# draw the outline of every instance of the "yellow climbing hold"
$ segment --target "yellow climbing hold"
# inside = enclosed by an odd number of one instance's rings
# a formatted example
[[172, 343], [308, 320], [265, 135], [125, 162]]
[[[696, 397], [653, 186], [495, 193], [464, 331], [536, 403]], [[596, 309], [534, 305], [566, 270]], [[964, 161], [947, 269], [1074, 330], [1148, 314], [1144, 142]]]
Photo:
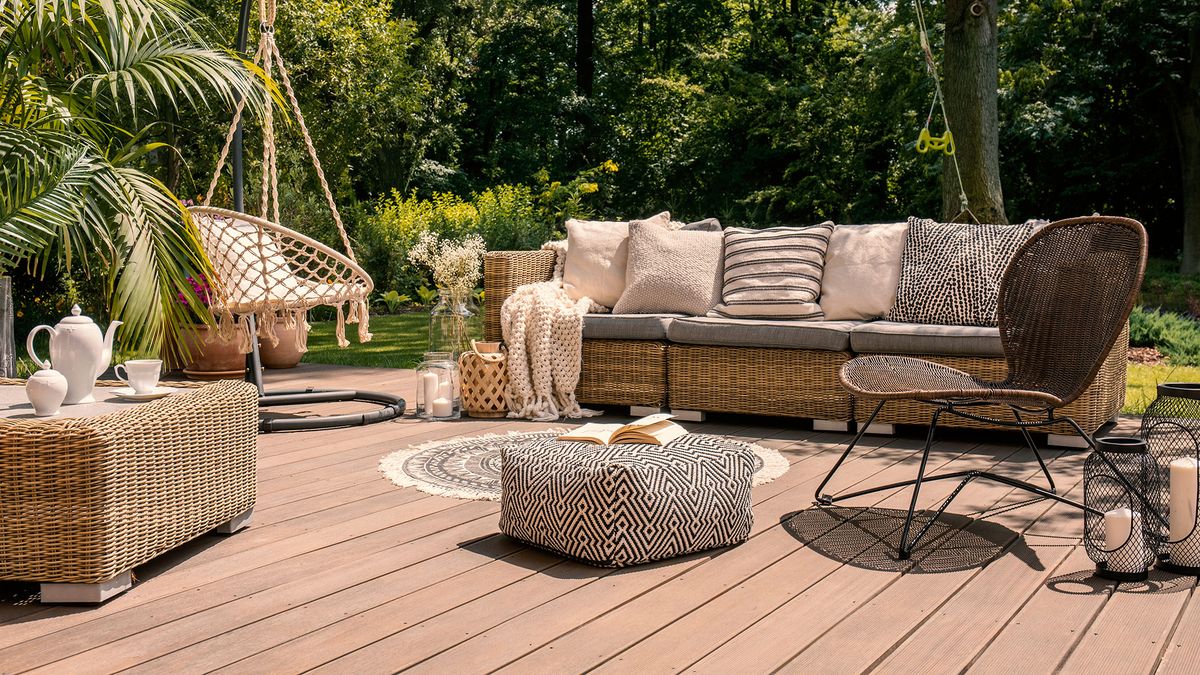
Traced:
[[946, 155], [951, 156], [955, 154], [955, 145], [953, 135], [948, 128], [939, 138], [931, 135], [928, 126], [921, 129], [916, 148], [918, 152], [923, 154], [932, 151], [936, 152], [941, 151]]

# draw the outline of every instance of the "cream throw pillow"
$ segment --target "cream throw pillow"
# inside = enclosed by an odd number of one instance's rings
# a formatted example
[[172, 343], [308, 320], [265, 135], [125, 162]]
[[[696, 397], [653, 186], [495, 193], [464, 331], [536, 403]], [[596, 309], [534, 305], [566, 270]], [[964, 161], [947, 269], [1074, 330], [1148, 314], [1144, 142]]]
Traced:
[[901, 268], [902, 255], [909, 230], [908, 222], [864, 225], [838, 225], [832, 234], [826, 254], [820, 304], [827, 320], [865, 320], [886, 316], [895, 303]]
[[[618, 302], [624, 290], [628, 255], [629, 222], [597, 221], [586, 221], [570, 219], [566, 222], [568, 244], [563, 276], [564, 288], [572, 299], [590, 298], [594, 303], [611, 308]], [[632, 222], [644, 222], [666, 229], [670, 219], [670, 212], [663, 212], [645, 220]]]
[[629, 248], [625, 290], [613, 310], [614, 314], [640, 314], [673, 313], [702, 316], [720, 301], [723, 237], [722, 231], [686, 230], [671, 231], [648, 223], [633, 222], [629, 225]]

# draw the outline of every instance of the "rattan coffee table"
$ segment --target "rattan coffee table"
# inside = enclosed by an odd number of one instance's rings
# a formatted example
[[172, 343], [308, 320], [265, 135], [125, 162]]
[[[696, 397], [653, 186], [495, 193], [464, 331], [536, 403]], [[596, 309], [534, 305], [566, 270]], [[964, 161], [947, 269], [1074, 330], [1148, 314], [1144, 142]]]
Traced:
[[0, 416], [0, 580], [40, 583], [43, 603], [99, 603], [130, 588], [132, 568], [208, 532], [233, 533], [248, 525], [255, 501], [258, 395], [254, 385], [226, 380], [150, 402], [134, 404], [115, 401], [110, 389], [96, 388], [97, 404], [65, 407], [58, 417], [34, 418], [17, 382], [0, 380]]

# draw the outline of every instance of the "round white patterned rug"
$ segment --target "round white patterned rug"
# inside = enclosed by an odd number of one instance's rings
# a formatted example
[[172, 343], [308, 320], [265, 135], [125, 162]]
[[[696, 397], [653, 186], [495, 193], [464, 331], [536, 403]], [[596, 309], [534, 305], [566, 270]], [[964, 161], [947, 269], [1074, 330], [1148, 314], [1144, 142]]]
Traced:
[[[502, 447], [510, 444], [552, 438], [564, 433], [566, 429], [552, 429], [547, 431], [487, 435], [426, 443], [389, 454], [380, 461], [380, 469], [389, 480], [400, 487], [412, 487], [430, 494], [472, 500], [500, 501], [500, 452]], [[790, 464], [778, 451], [758, 445], [722, 438], [723, 442], [748, 448], [756, 456], [755, 486], [768, 483], [785, 474]]]

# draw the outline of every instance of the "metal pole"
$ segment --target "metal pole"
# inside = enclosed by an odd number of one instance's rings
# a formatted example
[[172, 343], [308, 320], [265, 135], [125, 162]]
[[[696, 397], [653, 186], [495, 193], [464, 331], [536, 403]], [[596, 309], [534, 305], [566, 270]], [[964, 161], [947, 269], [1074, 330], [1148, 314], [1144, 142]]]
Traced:
[[[233, 203], [233, 210], [244, 214], [244, 177], [243, 154], [243, 127], [240, 119], [234, 134], [231, 152]], [[242, 0], [235, 48], [238, 54], [245, 57], [247, 48], [249, 23], [251, 10], [251, 0]]]
[[[234, 134], [231, 152], [233, 210], [244, 214], [243, 124], [240, 118]], [[253, 315], [243, 316], [241, 320], [250, 322], [250, 334], [253, 347], [251, 353], [246, 356], [246, 380], [255, 384], [261, 396], [264, 390], [261, 375], [261, 365], [257, 341], [257, 333]], [[235, 46], [237, 53], [242, 56], [246, 55], [251, 7], [251, 0], [242, 0]]]

